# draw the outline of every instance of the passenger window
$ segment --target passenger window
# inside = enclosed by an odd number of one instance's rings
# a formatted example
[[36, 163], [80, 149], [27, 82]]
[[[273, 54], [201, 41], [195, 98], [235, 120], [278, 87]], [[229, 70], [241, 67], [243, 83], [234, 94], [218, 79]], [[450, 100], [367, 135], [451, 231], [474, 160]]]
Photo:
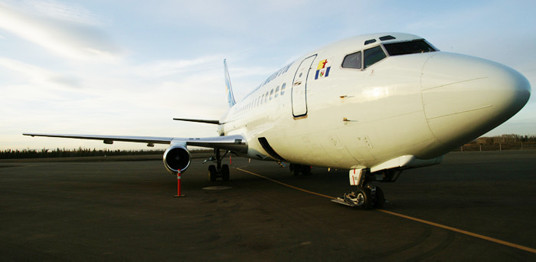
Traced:
[[350, 54], [345, 57], [343, 61], [342, 67], [345, 68], [350, 68], [361, 69], [362, 61], [362, 57], [361, 52], [357, 52], [357, 53]]
[[264, 102], [264, 96], [266, 95], [263, 94], [260, 101], [262, 105]]
[[267, 93], [265, 95], [265, 102], [268, 102], [269, 92], [268, 90]]
[[286, 83], [283, 83], [282, 87], [281, 85], [281, 95], [282, 97], [285, 93]]
[[272, 100], [273, 95], [274, 91], [272, 88], [270, 92], [269, 100]]
[[280, 88], [278, 85], [275, 90], [274, 98], [277, 98], [279, 94], [279, 90]]
[[376, 47], [371, 48], [364, 51], [364, 68], [366, 68], [372, 65], [385, 58], [386, 58], [386, 56], [383, 50], [380, 46], [376, 46]]

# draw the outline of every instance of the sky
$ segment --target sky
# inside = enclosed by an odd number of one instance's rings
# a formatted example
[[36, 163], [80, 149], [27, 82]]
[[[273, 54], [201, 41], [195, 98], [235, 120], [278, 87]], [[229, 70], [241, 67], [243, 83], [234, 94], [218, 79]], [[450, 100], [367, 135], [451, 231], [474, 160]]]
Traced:
[[[381, 32], [402, 32], [420, 35], [442, 51], [460, 53], [484, 58], [508, 65], [525, 75], [533, 87], [536, 81], [536, 1], [383, 1], [358, 1], [275, 0], [253, 1], [244, 0], [200, 1], [163, 0], [157, 1], [94, 0], [90, 1], [30, 0], [0, 0], [0, 150], [13, 149], [95, 148], [100, 149], [147, 149], [144, 144], [116, 142], [113, 146], [97, 141], [25, 137], [22, 132], [190, 137], [217, 136], [216, 128], [211, 125], [173, 121], [172, 117], [219, 119], [227, 110], [222, 59], [227, 58], [235, 96], [238, 100], [256, 87], [273, 72], [307, 52], [333, 42], [357, 35]], [[536, 135], [536, 100], [533, 94], [527, 105], [515, 117], [485, 135], [515, 134]]]

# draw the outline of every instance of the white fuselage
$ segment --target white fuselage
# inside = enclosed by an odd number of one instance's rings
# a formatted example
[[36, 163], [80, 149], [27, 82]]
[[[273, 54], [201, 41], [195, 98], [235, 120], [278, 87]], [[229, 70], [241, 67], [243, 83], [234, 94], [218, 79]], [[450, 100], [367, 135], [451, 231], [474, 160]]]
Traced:
[[[231, 135], [237, 134], [246, 137], [249, 157], [264, 159], [268, 158], [309, 165], [343, 168], [369, 168], [378, 170], [409, 165], [408, 159], [436, 162], [436, 158], [492, 129], [512, 116], [524, 106], [530, 94], [530, 87], [527, 80], [519, 73], [505, 66], [483, 59], [438, 51], [398, 55], [390, 55], [384, 45], [394, 43], [423, 39], [414, 35], [390, 33], [357, 37], [336, 43], [306, 55], [275, 73], [243, 100], [231, 108], [223, 119], [220, 134]], [[379, 46], [386, 57], [368, 66], [367, 59], [374, 60], [373, 56], [362, 58], [360, 69], [342, 65], [347, 56]], [[379, 40], [386, 34], [396, 39]], [[364, 44], [373, 39], [374, 43]]]

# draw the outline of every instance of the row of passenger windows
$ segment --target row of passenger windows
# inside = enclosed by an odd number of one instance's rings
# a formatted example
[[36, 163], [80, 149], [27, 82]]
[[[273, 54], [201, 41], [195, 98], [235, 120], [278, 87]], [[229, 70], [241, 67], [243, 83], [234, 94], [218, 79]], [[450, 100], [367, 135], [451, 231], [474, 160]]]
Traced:
[[[375, 47], [347, 55], [344, 59], [342, 65], [343, 68], [347, 68], [364, 69], [370, 66], [387, 57], [381, 45]], [[430, 45], [423, 39], [418, 39], [420, 40], [415, 40], [406, 42], [392, 43], [383, 45], [390, 56], [404, 55], [409, 54], [432, 52], [438, 51]]]
[[250, 109], [259, 106], [272, 100], [272, 99], [276, 99], [277, 97], [285, 95], [286, 91], [286, 83], [283, 83], [281, 86], [277, 86], [275, 89], [273, 88], [270, 90], [254, 99], [237, 110], [241, 111], [245, 109]]

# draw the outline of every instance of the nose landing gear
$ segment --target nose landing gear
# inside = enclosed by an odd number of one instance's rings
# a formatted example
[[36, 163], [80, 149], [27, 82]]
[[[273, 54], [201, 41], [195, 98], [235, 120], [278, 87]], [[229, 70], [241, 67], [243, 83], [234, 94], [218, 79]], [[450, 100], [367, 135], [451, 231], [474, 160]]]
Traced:
[[374, 181], [374, 176], [368, 172], [368, 169], [352, 169], [349, 174], [350, 178], [350, 184], [357, 187], [356, 190], [345, 194], [341, 197], [331, 200], [336, 203], [341, 204], [352, 207], [362, 208], [364, 209], [381, 208], [384, 206], [385, 200], [384, 196], [383, 191], [380, 187], [374, 185], [370, 182]]
[[385, 202], [384, 194], [381, 188], [369, 183], [362, 187], [357, 187], [356, 191], [344, 194], [342, 198], [338, 198], [332, 201], [337, 203], [342, 204], [353, 207], [357, 207], [365, 209], [382, 208]]

